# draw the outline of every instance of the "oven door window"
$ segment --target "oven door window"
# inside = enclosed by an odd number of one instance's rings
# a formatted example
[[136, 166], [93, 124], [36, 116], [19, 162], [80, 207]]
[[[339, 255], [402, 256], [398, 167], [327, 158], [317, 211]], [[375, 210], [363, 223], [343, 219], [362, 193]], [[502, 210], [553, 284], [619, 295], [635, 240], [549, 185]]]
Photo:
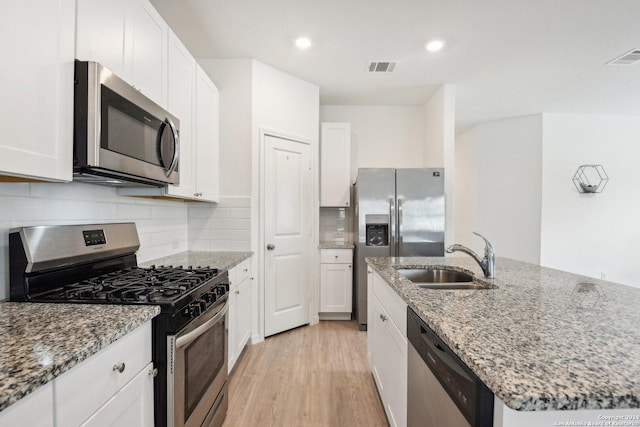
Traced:
[[184, 385], [185, 395], [184, 408], [185, 420], [188, 420], [217, 376], [220, 374], [224, 375], [223, 369], [225, 369], [225, 355], [226, 351], [225, 340], [225, 327], [224, 322], [219, 322], [185, 348], [184, 351], [185, 368]]
[[166, 130], [166, 122], [150, 114], [121, 96], [103, 84], [101, 90], [101, 134], [100, 139], [102, 148], [132, 158], [167, 169], [172, 158], [175, 145], [172, 132]]

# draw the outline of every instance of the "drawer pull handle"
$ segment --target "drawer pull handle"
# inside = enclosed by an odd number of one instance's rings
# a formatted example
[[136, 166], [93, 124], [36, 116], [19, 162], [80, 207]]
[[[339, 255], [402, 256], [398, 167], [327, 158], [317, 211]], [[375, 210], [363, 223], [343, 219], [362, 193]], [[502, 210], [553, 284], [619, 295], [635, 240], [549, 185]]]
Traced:
[[236, 295], [239, 295], [240, 293], [239, 289], [238, 291], [237, 289], [235, 292]]
[[383, 322], [387, 320], [387, 316], [383, 315], [385, 314], [380, 314], [380, 318]]
[[242, 271], [247, 272], [248, 272], [248, 268], [246, 268]]
[[112, 369], [114, 370], [112, 371], [117, 371], [120, 373], [124, 372], [125, 368], [125, 364], [126, 363], [122, 362], [121, 363], [114, 365]]
[[154, 369], [149, 370], [148, 374], [152, 377], [154, 378], [157, 377], [158, 373], [158, 369], [156, 368], [152, 368]]

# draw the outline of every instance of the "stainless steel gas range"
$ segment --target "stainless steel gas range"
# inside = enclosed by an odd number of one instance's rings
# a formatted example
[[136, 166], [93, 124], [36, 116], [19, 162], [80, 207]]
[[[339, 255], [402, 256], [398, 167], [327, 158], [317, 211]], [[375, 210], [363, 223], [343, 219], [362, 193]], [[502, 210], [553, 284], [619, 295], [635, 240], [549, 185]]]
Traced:
[[178, 267], [166, 266], [143, 268], [137, 266], [136, 252], [140, 246], [135, 223], [106, 224], [21, 227], [10, 231], [9, 239], [10, 261], [10, 300], [15, 301], [62, 303], [130, 304], [152, 304], [161, 306], [161, 314], [154, 319], [152, 325], [153, 360], [158, 372], [154, 382], [155, 426], [220, 426], [225, 418], [227, 407], [227, 349], [226, 318], [229, 284], [227, 272], [205, 267]]

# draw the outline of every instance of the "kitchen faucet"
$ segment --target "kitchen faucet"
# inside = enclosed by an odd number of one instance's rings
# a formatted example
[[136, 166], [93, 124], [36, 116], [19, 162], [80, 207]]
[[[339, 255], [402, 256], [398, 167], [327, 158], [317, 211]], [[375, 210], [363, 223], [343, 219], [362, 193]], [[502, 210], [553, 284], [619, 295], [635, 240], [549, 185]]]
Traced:
[[495, 254], [493, 246], [486, 238], [477, 232], [472, 232], [480, 237], [485, 241], [484, 258], [482, 259], [472, 250], [462, 245], [456, 244], [449, 246], [446, 250], [447, 253], [452, 253], [456, 251], [461, 251], [471, 256], [481, 267], [486, 278], [493, 279], [495, 278]]

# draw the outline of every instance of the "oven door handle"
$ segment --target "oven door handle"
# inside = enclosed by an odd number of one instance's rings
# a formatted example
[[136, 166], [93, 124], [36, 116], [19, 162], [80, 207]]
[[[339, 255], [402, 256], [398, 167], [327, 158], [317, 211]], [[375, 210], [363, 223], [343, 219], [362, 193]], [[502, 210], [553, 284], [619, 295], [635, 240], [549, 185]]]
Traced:
[[182, 348], [188, 345], [200, 336], [206, 331], [215, 325], [221, 318], [225, 316], [228, 310], [228, 300], [224, 305], [222, 309], [213, 317], [192, 331], [176, 339], [175, 343], [176, 349]]

